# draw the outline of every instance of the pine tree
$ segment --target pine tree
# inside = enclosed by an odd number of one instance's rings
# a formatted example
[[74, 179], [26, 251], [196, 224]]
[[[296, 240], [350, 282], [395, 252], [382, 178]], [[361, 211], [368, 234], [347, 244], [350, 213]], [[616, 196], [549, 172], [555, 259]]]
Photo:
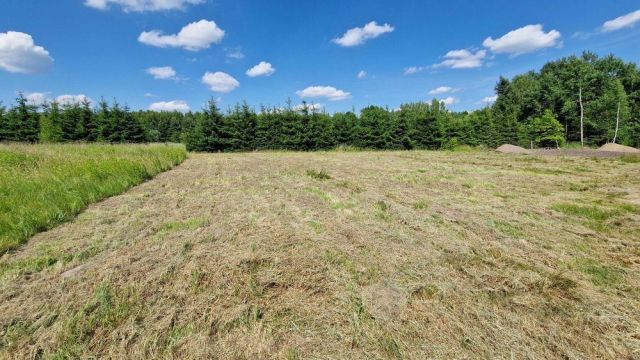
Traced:
[[122, 110], [121, 120], [120, 123], [123, 128], [122, 131], [122, 140], [126, 142], [141, 143], [146, 141], [144, 128], [142, 126], [138, 118], [133, 115], [127, 105]]
[[194, 126], [188, 133], [186, 137], [186, 147], [188, 151], [199, 152], [204, 152], [209, 151], [207, 145], [205, 133], [204, 119], [203, 115], [199, 114], [196, 117]]
[[60, 111], [58, 103], [54, 101], [52, 103], [43, 105], [43, 113], [41, 118], [40, 135], [40, 141], [50, 143], [63, 141], [63, 134]]
[[16, 100], [16, 106], [11, 109], [7, 115], [8, 119], [8, 124], [7, 139], [12, 141], [37, 142], [39, 138], [39, 116], [36, 106], [28, 104], [27, 100], [21, 92]]
[[74, 136], [76, 140], [92, 141], [96, 141], [99, 135], [97, 126], [93, 111], [91, 108], [91, 104], [89, 100], [85, 98], [81, 103], [79, 114], [79, 120], [76, 125], [75, 136]]
[[3, 105], [1, 101], [0, 102], [0, 141], [7, 140], [8, 140], [8, 135], [7, 133], [9, 124], [8, 123], [8, 119], [6, 115], [6, 109]]
[[434, 150], [440, 148], [442, 141], [442, 123], [443, 113], [441, 109], [441, 103], [437, 100], [433, 100], [431, 105], [426, 104], [418, 105], [416, 122], [415, 135], [414, 141], [417, 147], [424, 149], [429, 149]]

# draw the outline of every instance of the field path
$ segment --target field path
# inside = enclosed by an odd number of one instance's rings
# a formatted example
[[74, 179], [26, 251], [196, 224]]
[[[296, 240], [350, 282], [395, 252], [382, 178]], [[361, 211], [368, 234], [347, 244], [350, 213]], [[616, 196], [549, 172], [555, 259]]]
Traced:
[[[301, 358], [594, 358], [640, 357], [640, 257], [639, 220], [640, 164], [632, 161], [573, 158], [539, 158], [482, 153], [378, 152], [336, 153], [193, 154], [182, 165], [126, 192], [91, 206], [73, 221], [32, 238], [23, 248], [0, 258], [0, 358], [56, 357], [142, 358]], [[322, 179], [310, 171], [326, 170], [331, 179]]]

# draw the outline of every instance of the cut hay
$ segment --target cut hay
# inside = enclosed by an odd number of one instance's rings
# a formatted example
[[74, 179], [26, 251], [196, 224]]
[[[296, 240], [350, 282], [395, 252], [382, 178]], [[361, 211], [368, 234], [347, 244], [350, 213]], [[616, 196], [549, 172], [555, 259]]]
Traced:
[[524, 148], [517, 146], [509, 144], [504, 144], [496, 149], [497, 152], [511, 154], [528, 154], [531, 152], [530, 151]]
[[598, 151], [610, 152], [627, 153], [636, 154], [640, 154], [640, 150], [635, 148], [623, 145], [611, 143], [607, 143], [599, 148]]

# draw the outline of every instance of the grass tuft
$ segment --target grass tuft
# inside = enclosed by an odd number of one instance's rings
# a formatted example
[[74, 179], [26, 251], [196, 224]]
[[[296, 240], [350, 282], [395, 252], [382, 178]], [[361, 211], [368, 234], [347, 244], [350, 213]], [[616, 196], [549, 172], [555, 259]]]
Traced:
[[314, 169], [311, 169], [307, 170], [307, 175], [312, 178], [314, 179], [323, 181], [324, 180], [328, 180], [332, 178], [324, 169], [318, 171]]

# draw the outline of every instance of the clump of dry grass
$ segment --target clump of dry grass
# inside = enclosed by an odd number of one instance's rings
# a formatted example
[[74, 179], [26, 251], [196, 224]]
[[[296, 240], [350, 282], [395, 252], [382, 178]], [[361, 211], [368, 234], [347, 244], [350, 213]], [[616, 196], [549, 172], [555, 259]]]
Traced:
[[[523, 157], [489, 153], [383, 152], [196, 154], [177, 168], [122, 194], [91, 206], [70, 223], [38, 235], [15, 253], [1, 257], [0, 261], [0, 357], [70, 357], [303, 359], [307, 358], [396, 359], [461, 358], [635, 358], [640, 348], [640, 246], [637, 231], [640, 220], [640, 167], [634, 161]], [[322, 180], [306, 174], [310, 163], [332, 175]]]

